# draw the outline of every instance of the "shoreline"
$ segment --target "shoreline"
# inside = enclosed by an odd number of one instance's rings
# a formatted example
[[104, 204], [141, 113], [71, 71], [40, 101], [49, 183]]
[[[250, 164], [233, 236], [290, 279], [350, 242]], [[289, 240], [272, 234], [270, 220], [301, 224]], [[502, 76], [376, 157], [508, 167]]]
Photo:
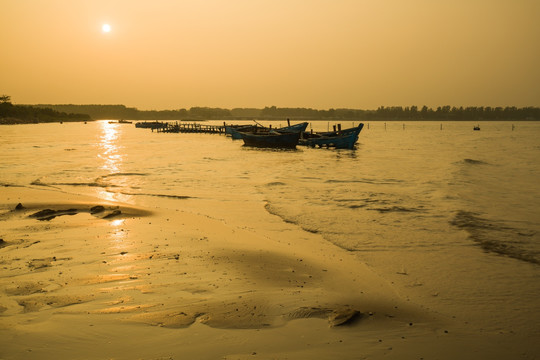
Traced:
[[[516, 352], [526, 346], [496, 334], [475, 334], [457, 322], [398, 295], [395, 286], [358, 261], [355, 255], [291, 224], [279, 221], [269, 214], [260, 221], [272, 221], [272, 230], [247, 228], [206, 216], [202, 207], [199, 212], [183, 210], [174, 202], [146, 209], [84, 196], [37, 188], [6, 186], [0, 195], [0, 237], [4, 242], [0, 252], [3, 271], [0, 280], [0, 337], [7, 340], [0, 353], [3, 358], [101, 358], [105, 357], [158, 359], [166, 356], [215, 359], [278, 358], [286, 359], [375, 358], [386, 357], [404, 359], [431, 358], [533, 358], [534, 354]], [[108, 218], [94, 216], [89, 209], [96, 206], [120, 210], [119, 215]], [[28, 216], [45, 209], [57, 211], [55, 218], [44, 220]], [[14, 210], [20, 202], [26, 209]]]

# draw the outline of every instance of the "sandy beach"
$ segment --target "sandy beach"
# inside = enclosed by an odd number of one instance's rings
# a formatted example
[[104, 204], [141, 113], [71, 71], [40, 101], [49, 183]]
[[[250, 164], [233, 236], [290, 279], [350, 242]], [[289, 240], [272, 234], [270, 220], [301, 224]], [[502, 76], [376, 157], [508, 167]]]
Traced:
[[1, 192], [0, 230], [2, 241], [0, 250], [2, 273], [0, 280], [1, 346], [0, 359], [327, 359], [335, 358], [352, 359], [384, 358], [409, 359], [454, 359], [532, 358], [534, 346], [499, 334], [470, 332], [466, 325], [400, 297], [392, 283], [376, 275], [350, 253], [325, 241], [319, 236], [267, 215], [276, 231], [258, 232], [251, 228], [234, 226], [210, 217], [185, 211], [160, 208], [142, 209], [119, 203], [32, 187], [4, 186]]

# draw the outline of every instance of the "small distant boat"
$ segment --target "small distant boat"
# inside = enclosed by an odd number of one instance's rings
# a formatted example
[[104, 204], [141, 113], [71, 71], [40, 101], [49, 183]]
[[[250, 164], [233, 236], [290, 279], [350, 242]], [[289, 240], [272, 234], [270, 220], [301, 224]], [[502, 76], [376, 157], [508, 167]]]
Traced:
[[479, 125], [477, 125], [473, 127], [473, 130], [477, 131], [481, 129], [480, 128]]
[[300, 138], [301, 132], [280, 132], [273, 130], [272, 131], [259, 133], [257, 132], [239, 132], [246, 146], [260, 147], [265, 148], [285, 148], [294, 149], [298, 143]]
[[160, 129], [167, 128], [168, 124], [169, 123], [164, 122], [160, 122], [156, 121], [150, 122], [145, 121], [143, 122], [137, 122], [134, 127], [141, 128]]
[[337, 131], [317, 133], [302, 133], [303, 137], [299, 141], [299, 145], [303, 145], [311, 147], [333, 147], [337, 149], [353, 149], [355, 144], [364, 125], [362, 122], [356, 127]]
[[125, 120], [121, 119], [122, 120], [114, 121], [110, 121], [107, 123], [112, 124], [116, 124], [114, 123], [123, 124], [130, 124], [133, 122]]

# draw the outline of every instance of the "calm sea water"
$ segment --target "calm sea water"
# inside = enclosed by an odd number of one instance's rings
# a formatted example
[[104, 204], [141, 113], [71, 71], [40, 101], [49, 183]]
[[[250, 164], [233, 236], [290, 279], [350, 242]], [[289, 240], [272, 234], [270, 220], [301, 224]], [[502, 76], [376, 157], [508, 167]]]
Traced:
[[[94, 123], [41, 124], [2, 127], [0, 135], [0, 184], [29, 186], [95, 196], [145, 206], [192, 209], [237, 225], [253, 226], [257, 216], [252, 210], [258, 208], [316, 234], [353, 253], [391, 281], [401, 282], [404, 296], [461, 308], [472, 305], [471, 313], [490, 306], [500, 312], [502, 304], [513, 301], [516, 307], [538, 317], [540, 244], [540, 122], [481, 122], [481, 131], [474, 131], [472, 122], [366, 122], [355, 151], [323, 149], [271, 150], [249, 148], [222, 135], [153, 133], [133, 126], [98, 121]], [[331, 129], [332, 123], [321, 121], [309, 125], [315, 130]], [[352, 122], [342, 122], [343, 127], [353, 126]]]

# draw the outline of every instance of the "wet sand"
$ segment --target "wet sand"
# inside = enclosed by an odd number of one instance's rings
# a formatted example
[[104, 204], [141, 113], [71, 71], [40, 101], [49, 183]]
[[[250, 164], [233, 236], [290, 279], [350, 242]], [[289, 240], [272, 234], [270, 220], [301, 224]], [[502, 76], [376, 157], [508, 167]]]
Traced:
[[496, 333], [477, 333], [448, 317], [399, 296], [392, 283], [375, 274], [349, 252], [324, 241], [319, 235], [304, 231], [293, 224], [277, 221], [272, 231], [256, 230], [250, 227], [234, 226], [204, 215], [204, 209], [194, 212], [161, 208], [147, 209], [39, 188], [6, 186], [0, 191], [0, 359], [364, 359], [374, 358], [417, 359], [482, 359], [535, 358], [535, 346], [522, 338], [502, 337]]

